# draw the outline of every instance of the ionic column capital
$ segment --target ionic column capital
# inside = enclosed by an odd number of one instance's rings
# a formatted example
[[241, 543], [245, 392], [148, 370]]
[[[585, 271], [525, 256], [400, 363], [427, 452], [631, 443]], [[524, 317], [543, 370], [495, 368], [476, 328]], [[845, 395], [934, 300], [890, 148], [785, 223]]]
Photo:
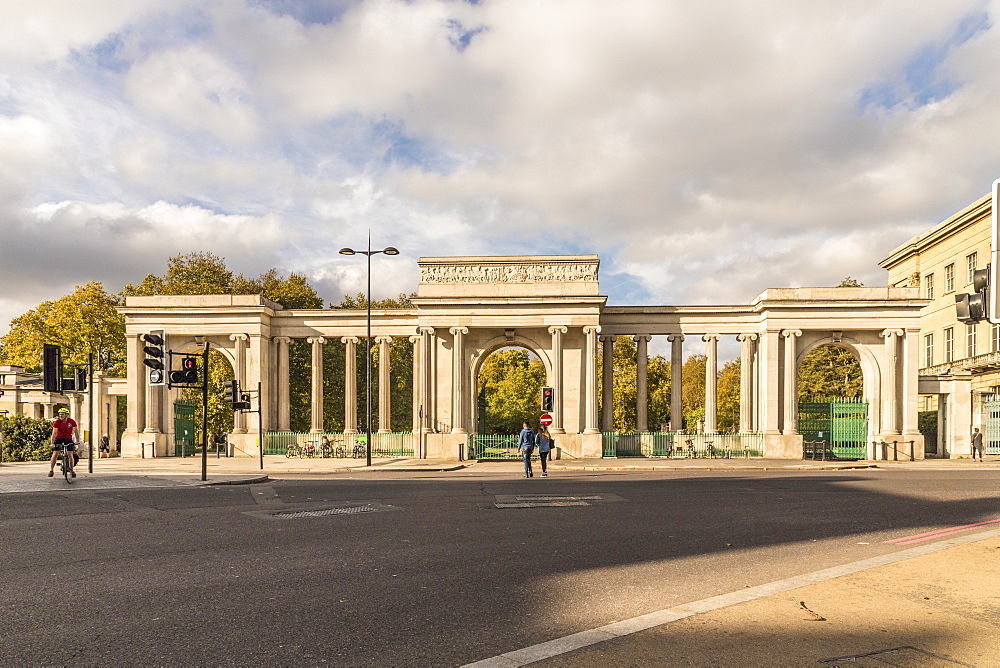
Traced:
[[384, 343], [391, 343], [394, 337], [384, 335], [374, 336], [374, 341], [379, 344]]
[[667, 340], [671, 343], [675, 341], [684, 342], [686, 338], [684, 334], [680, 333], [676, 333], [667, 335]]
[[276, 336], [271, 339], [276, 343], [288, 344], [292, 341], [291, 337], [285, 336]]
[[435, 330], [433, 327], [425, 326], [421, 326], [417, 328], [417, 335], [435, 335]]
[[601, 330], [601, 325], [589, 325], [583, 327], [583, 333], [588, 335], [593, 334], [600, 334]]
[[705, 334], [701, 337], [704, 342], [717, 341], [721, 340], [722, 336], [719, 334], [711, 333], [707, 333], [709, 334]]
[[308, 337], [307, 342], [314, 345], [319, 344], [324, 344], [327, 340], [323, 337]]
[[883, 338], [898, 337], [902, 337], [905, 332], [901, 329], [884, 329], [880, 334]]
[[411, 335], [408, 337], [408, 341], [412, 344], [418, 344], [421, 339], [422, 338], [418, 335]]
[[236, 333], [229, 335], [230, 340], [237, 341], [245, 341], [249, 340], [249, 334]]
[[601, 342], [614, 342], [617, 338], [617, 336], [613, 334], [603, 334], [598, 337]]
[[742, 333], [737, 336], [737, 340], [741, 342], [746, 341], [756, 341], [760, 336], [756, 333]]
[[637, 334], [631, 337], [634, 342], [638, 342], [643, 341], [647, 343], [651, 341], [651, 335], [645, 334]]
[[[352, 336], [345, 336], [340, 339], [341, 343], [348, 344], [356, 344], [360, 342], [360, 337]], [[312, 342], [312, 339], [309, 340]]]
[[798, 337], [802, 335], [802, 330], [789, 329], [787, 330], [782, 330], [781, 335], [786, 338]]
[[456, 326], [458, 327], [453, 327], [449, 328], [449, 333], [453, 335], [453, 336], [458, 335], [464, 335], [469, 333], [468, 327], [460, 326]]
[[568, 327], [560, 325], [558, 326], [550, 326], [547, 331], [551, 335], [562, 334], [566, 334], [568, 331]]

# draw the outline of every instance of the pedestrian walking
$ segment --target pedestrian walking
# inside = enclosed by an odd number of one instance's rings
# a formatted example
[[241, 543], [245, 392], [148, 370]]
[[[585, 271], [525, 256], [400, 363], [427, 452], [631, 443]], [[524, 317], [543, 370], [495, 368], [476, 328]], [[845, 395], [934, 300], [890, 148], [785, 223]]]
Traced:
[[99, 458], [105, 458], [110, 457], [110, 443], [108, 434], [103, 434], [99, 442]]
[[547, 460], [549, 459], [554, 442], [547, 426], [541, 424], [539, 430], [535, 436], [535, 443], [538, 448], [539, 455], [542, 472], [542, 477], [547, 477]]
[[531, 459], [535, 445], [535, 435], [532, 429], [528, 426], [527, 422], [523, 422], [523, 427], [519, 435], [518, 445], [523, 457], [525, 476], [527, 478], [533, 477], [533, 473]]
[[974, 462], [978, 452], [979, 461], [983, 462], [983, 452], [984, 448], [983, 443], [983, 435], [978, 428], [974, 428], [972, 439], [972, 457]]

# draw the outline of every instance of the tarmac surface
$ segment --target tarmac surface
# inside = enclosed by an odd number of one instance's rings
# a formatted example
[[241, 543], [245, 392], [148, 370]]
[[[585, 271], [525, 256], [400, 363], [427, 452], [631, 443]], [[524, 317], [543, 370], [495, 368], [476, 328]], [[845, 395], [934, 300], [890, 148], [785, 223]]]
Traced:
[[[914, 535], [900, 551], [651, 613], [477, 662], [475, 666], [636, 666], [659, 665], [721, 666], [1000, 666], [1000, 580], [996, 577], [1000, 555], [1000, 501], [995, 520]], [[97, 489], [263, 483], [269, 480], [363, 474], [452, 471], [458, 474], [521, 474], [521, 462], [461, 462], [453, 460], [374, 459], [370, 468], [363, 459], [290, 459], [273, 455], [260, 459], [208, 457], [206, 480], [202, 480], [202, 457], [137, 459], [97, 459], [90, 474], [86, 458], [80, 461], [77, 480], [70, 486], [60, 477], [47, 478], [48, 462], [0, 463], [0, 505], [3, 493]], [[983, 464], [966, 459], [905, 462], [823, 462], [755, 459], [661, 460], [607, 459], [553, 461], [550, 465], [551, 476], [591, 471], [801, 471], [809, 473], [861, 468], [932, 471], [995, 470], [1000, 483], [1000, 457], [990, 456]]]

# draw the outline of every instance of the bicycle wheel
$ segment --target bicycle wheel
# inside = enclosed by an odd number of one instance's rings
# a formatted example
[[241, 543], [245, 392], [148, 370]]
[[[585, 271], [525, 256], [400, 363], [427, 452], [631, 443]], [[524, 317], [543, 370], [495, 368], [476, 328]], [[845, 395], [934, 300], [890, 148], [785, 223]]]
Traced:
[[286, 450], [286, 458], [291, 458], [297, 455], [297, 447], [293, 445], [289, 445]]
[[67, 482], [67, 483], [72, 484], [74, 480], [73, 479], [71, 473], [71, 468], [69, 462], [69, 458], [73, 454], [64, 448], [62, 458], [62, 471]]
[[364, 445], [358, 444], [354, 447], [353, 453], [353, 457], [357, 459], [364, 458], [366, 457], [366, 449]]
[[344, 446], [340, 445], [338, 445], [335, 450], [337, 458], [342, 458], [346, 457], [346, 450]]

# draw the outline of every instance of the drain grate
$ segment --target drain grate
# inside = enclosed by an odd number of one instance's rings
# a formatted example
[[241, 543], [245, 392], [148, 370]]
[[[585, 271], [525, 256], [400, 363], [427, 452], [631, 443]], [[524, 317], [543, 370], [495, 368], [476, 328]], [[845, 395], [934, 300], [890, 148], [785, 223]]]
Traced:
[[920, 665], [929, 665], [927, 659], [935, 659], [933, 665], [948, 666], [971, 666], [925, 650], [910, 646], [904, 646], [860, 654], [818, 660], [818, 663], [838, 665], [849, 662], [851, 666]]
[[589, 506], [603, 502], [624, 500], [615, 494], [586, 494], [566, 495], [544, 494], [519, 494], [517, 495], [496, 495], [492, 507], [500, 509], [557, 507]]
[[494, 503], [495, 507], [503, 509], [508, 508], [525, 508], [548, 507], [588, 506], [591, 505], [585, 501], [523, 501], [525, 502], [503, 503]]
[[272, 513], [272, 517], [279, 519], [292, 519], [312, 517], [319, 517], [332, 515], [353, 514], [376, 511], [378, 509], [369, 505], [361, 506], [341, 507], [316, 510], [288, 511], [284, 511]]

